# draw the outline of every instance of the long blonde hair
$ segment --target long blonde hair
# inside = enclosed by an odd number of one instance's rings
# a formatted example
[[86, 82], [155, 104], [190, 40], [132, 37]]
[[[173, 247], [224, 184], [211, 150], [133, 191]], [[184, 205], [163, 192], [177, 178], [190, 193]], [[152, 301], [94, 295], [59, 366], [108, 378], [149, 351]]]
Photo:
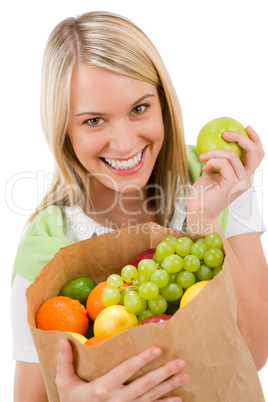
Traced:
[[[118, 15], [107, 12], [89, 12], [78, 17], [65, 19], [54, 28], [48, 40], [44, 55], [42, 73], [41, 102], [41, 119], [45, 135], [51, 150], [55, 158], [55, 167], [53, 183], [50, 189], [31, 218], [48, 205], [55, 204], [73, 207], [77, 205], [82, 206], [86, 200], [90, 200], [90, 190], [87, 180], [88, 173], [78, 160], [73, 150], [67, 134], [67, 126], [69, 114], [70, 85], [73, 69], [79, 63], [102, 67], [117, 73], [148, 82], [156, 86], [163, 95], [163, 118], [165, 130], [164, 141], [153, 171], [152, 178], [155, 185], [162, 190], [162, 197], [156, 197], [157, 207], [159, 214], [159, 223], [166, 226], [173, 213], [176, 200], [178, 174], [180, 178], [180, 186], [185, 190], [187, 183], [187, 161], [183, 130], [181, 108], [170, 77], [159, 54], [149, 39], [137, 26], [127, 19]], [[168, 181], [166, 172], [170, 172]]]

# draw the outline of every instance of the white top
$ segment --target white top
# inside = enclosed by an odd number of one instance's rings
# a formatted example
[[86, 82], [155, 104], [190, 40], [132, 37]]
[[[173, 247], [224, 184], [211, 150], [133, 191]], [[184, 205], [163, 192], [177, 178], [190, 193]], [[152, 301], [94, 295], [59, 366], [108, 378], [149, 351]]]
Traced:
[[[27, 321], [27, 305], [25, 293], [27, 288], [32, 282], [18, 275], [14, 277], [11, 307], [11, 314], [13, 337], [13, 359], [26, 362], [38, 363], [39, 360]], [[252, 187], [229, 205], [229, 213], [227, 229], [225, 234], [226, 238], [241, 234], [253, 232], [263, 232], [266, 230], [258, 207], [258, 203], [256, 195], [256, 190]], [[114, 229], [105, 227], [97, 223], [87, 216], [86, 216], [81, 208], [77, 207], [74, 210], [65, 206], [64, 211], [66, 215], [66, 227], [64, 227], [64, 233], [69, 240], [75, 242], [83, 240], [109, 232]], [[181, 231], [186, 217], [186, 205], [182, 205], [182, 203], [178, 203], [169, 226]]]

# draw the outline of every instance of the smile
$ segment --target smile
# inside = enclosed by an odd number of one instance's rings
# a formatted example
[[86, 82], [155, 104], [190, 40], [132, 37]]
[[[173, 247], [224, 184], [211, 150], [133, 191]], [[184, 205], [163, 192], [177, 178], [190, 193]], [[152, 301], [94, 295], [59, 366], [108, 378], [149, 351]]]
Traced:
[[143, 150], [137, 154], [134, 158], [132, 158], [125, 160], [116, 160], [107, 158], [103, 158], [106, 163], [113, 168], [117, 170], [128, 170], [133, 168], [138, 165], [142, 158], [143, 152]]

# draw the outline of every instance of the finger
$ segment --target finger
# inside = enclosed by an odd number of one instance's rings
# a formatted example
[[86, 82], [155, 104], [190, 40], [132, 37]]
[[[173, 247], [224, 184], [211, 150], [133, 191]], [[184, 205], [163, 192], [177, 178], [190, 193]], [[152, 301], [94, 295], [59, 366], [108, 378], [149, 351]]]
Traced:
[[241, 133], [237, 132], [229, 132], [223, 134], [223, 138], [228, 141], [234, 141], [238, 143], [245, 151], [244, 160], [244, 165], [250, 173], [253, 173], [263, 158], [264, 156], [264, 152], [261, 141], [257, 133], [249, 126], [246, 128], [249, 138]]
[[229, 162], [226, 158], [212, 158], [208, 160], [208, 161], [202, 168], [203, 172], [210, 172], [214, 169], [215, 169], [219, 170], [222, 177], [226, 180], [226, 184], [230, 183], [230, 182], [234, 183], [237, 181], [237, 177], [232, 167]]
[[246, 129], [246, 131], [251, 140], [256, 144], [262, 148], [262, 143], [259, 136], [256, 132], [251, 126], [247, 126]]
[[254, 158], [249, 158], [248, 154], [246, 153], [245, 155], [246, 163], [252, 167], [252, 171], [255, 171], [264, 157], [265, 153], [260, 138], [256, 132], [255, 132], [251, 126], [247, 126], [246, 130], [248, 134], [252, 141], [255, 145], [254, 153], [253, 154], [255, 157], [255, 161], [251, 160]]
[[258, 155], [261, 153], [260, 147], [262, 147], [260, 142], [260, 145], [256, 143], [248, 137], [243, 134], [239, 132], [227, 132], [223, 133], [223, 139], [229, 142], [237, 142], [240, 147], [245, 151], [244, 156], [244, 165], [248, 165], [248, 155], [251, 155], [251, 159], [253, 163], [254, 166], [255, 162], [255, 159], [258, 159]]
[[[245, 175], [243, 179], [238, 179], [232, 167], [227, 159], [213, 158], [212, 157], [202, 169], [205, 172], [211, 175], [214, 173], [210, 173], [212, 169], [216, 169], [220, 171], [221, 178], [217, 185], [214, 189], [214, 196], [223, 196], [226, 201], [229, 204], [235, 200], [239, 195], [246, 191], [250, 187], [252, 183], [251, 178]], [[218, 195], [215, 194], [218, 193]]]
[[[130, 396], [133, 398], [141, 397], [141, 401], [142, 399], [149, 395], [154, 398], [144, 400], [154, 400], [161, 396], [170, 390], [179, 386], [183, 381], [183, 376], [174, 376], [185, 367], [185, 362], [180, 359], [176, 359], [176, 360], [169, 362], [161, 367], [149, 372], [136, 380], [132, 381], [129, 385], [126, 386], [122, 392], [122, 396]], [[165, 382], [166, 379], [174, 375], [173, 380]], [[164, 381], [164, 384], [158, 385]]]
[[113, 369], [108, 373], [102, 377], [101, 381], [104, 383], [107, 390], [111, 391], [119, 387], [123, 384], [137, 372], [141, 368], [152, 361], [159, 357], [161, 353], [161, 349], [157, 347], [153, 347], [145, 350], [138, 354], [128, 359]]
[[172, 396], [174, 397], [164, 398], [165, 399], [161, 398], [161, 400], [157, 400], [154, 402], [182, 402], [182, 399], [181, 398], [177, 396]]
[[63, 389], [61, 388], [67, 387], [70, 383], [72, 381], [78, 380], [78, 378], [75, 373], [73, 365], [73, 354], [71, 346], [69, 342], [65, 339], [61, 339], [60, 342], [60, 349], [57, 362], [57, 370], [56, 383], [57, 387]]
[[255, 145], [254, 143], [249, 137], [240, 132], [224, 132], [222, 136], [225, 141], [230, 142], [236, 142], [242, 148], [247, 151], [250, 151], [252, 148], [253, 150]]
[[[161, 383], [153, 389], [140, 398], [140, 402], [144, 401], [154, 401], [171, 391], [179, 387], [189, 380], [189, 376], [185, 373], [182, 373], [175, 375], [165, 381]], [[180, 400], [178, 401], [182, 401], [180, 397], [176, 397], [175, 401]], [[170, 399], [170, 398], [166, 398], [168, 399], [163, 399], [169, 401]], [[171, 400], [173, 400], [174, 396], [172, 399]], [[162, 398], [161, 401], [163, 401], [163, 400]]]
[[245, 172], [244, 167], [238, 155], [235, 151], [223, 150], [211, 150], [200, 156], [201, 161], [207, 161], [212, 158], [225, 159], [227, 159], [233, 170], [237, 178], [237, 179], [241, 180], [245, 178]]

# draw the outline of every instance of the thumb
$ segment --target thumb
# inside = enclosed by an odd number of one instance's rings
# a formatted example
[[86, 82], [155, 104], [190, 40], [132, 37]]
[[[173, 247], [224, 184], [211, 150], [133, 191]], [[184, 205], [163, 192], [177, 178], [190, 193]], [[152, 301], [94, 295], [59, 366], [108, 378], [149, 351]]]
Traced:
[[73, 365], [73, 355], [72, 348], [69, 342], [65, 339], [61, 339], [60, 342], [60, 348], [57, 363], [57, 369], [56, 384], [58, 388], [59, 389], [60, 389], [68, 385], [72, 380], [72, 382], [78, 380], [78, 378], [75, 373], [75, 371]]

